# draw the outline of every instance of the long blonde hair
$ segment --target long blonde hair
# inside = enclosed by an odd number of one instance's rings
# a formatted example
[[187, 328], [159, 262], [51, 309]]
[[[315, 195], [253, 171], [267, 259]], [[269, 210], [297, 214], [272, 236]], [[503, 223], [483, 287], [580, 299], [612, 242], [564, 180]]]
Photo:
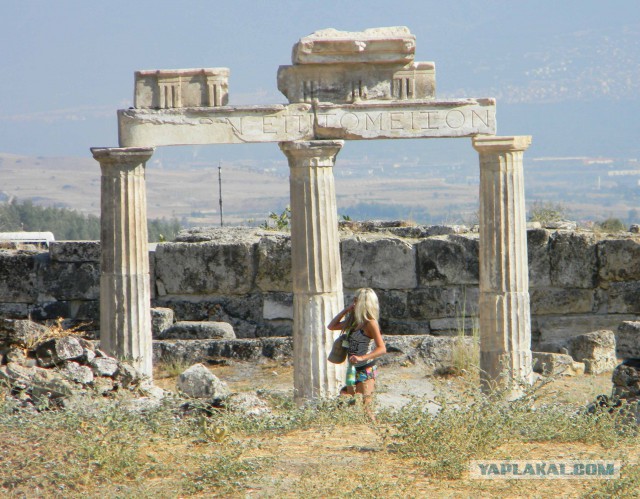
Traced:
[[375, 292], [370, 288], [362, 288], [357, 291], [355, 296], [356, 302], [354, 310], [354, 322], [358, 325], [362, 325], [367, 321], [379, 319], [379, 301]]

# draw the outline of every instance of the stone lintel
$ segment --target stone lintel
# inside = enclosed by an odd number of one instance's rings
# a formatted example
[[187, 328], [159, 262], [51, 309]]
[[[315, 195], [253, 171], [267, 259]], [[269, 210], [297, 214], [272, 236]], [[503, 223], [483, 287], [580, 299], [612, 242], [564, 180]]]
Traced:
[[317, 31], [312, 34], [302, 38], [294, 45], [292, 53], [292, 64], [321, 64], [347, 62], [408, 62], [414, 59], [416, 41], [415, 35], [411, 34], [407, 27], [382, 27], [368, 29], [361, 32], [351, 32], [339, 31], [331, 28]]
[[477, 135], [494, 135], [496, 131], [496, 108], [494, 99], [425, 100], [372, 102], [341, 105], [323, 103], [262, 106], [225, 106], [213, 108], [147, 109], [131, 109], [118, 111], [119, 133], [119, 144], [123, 147], [214, 144], [225, 143], [283, 142], [304, 140], [331, 139], [365, 140], [376, 139], [459, 137], [473, 137]]

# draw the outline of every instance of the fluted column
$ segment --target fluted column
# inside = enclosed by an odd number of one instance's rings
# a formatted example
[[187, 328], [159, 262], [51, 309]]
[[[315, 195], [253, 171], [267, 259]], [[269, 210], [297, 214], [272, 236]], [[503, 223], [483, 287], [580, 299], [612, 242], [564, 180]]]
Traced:
[[481, 378], [484, 389], [489, 390], [497, 384], [507, 383], [515, 396], [518, 392], [518, 382], [530, 383], [532, 379], [530, 308], [528, 286], [528, 269], [523, 170], [523, 153], [531, 143], [531, 136], [497, 137], [474, 137], [472, 146], [479, 152], [480, 164], [480, 290], [479, 307], [480, 329], [480, 358]]
[[94, 158], [100, 163], [101, 171], [101, 266], [100, 289], [100, 346], [106, 353], [119, 359], [129, 361], [144, 375], [152, 378], [152, 340], [150, 310], [150, 295], [145, 170], [145, 162], [153, 155], [154, 148], [91, 148]]
[[293, 341], [294, 345], [294, 393], [297, 403], [336, 394], [344, 379], [344, 366], [328, 363], [327, 357], [336, 334], [325, 327], [343, 306], [342, 278], [339, 245], [338, 225], [333, 168], [336, 156], [344, 144], [342, 140], [323, 140], [325, 141], [286, 142], [280, 143], [280, 147], [288, 159], [290, 170], [292, 268], [294, 307]]

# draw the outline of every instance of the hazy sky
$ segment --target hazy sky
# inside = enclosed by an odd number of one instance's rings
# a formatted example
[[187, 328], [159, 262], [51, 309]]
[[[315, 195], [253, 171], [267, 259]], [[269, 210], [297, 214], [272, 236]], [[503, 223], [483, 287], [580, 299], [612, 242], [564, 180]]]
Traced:
[[[493, 88], [510, 73], [504, 62], [517, 60], [519, 53], [535, 54], [536, 47], [569, 33], [577, 39], [582, 31], [589, 37], [596, 30], [622, 31], [627, 25], [639, 26], [640, 2], [633, 0], [604, 2], [600, 0], [539, 0], [533, 1], [429, 0], [394, 2], [374, 0], [259, 1], [241, 0], [216, 1], [112, 0], [100, 2], [83, 0], [1, 0], [0, 67], [0, 152], [44, 156], [89, 156], [91, 146], [117, 146], [116, 109], [130, 107], [133, 96], [133, 73], [141, 69], [166, 69], [229, 66], [230, 70], [230, 104], [247, 104], [286, 102], [276, 89], [277, 66], [290, 63], [291, 46], [300, 38], [316, 30], [331, 27], [352, 32], [378, 26], [408, 26], [417, 38], [416, 61], [436, 61], [438, 97], [495, 97], [481, 93]], [[508, 111], [500, 121], [500, 99], [498, 129], [501, 135], [529, 133]], [[629, 60], [629, 64], [640, 65], [638, 60]], [[468, 95], [454, 95], [463, 89]]]

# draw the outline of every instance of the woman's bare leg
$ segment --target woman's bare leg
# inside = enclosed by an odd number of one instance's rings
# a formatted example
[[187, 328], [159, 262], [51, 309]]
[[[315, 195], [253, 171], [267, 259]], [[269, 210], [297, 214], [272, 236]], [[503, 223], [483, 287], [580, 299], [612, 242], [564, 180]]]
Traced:
[[376, 419], [372, 407], [373, 395], [375, 388], [375, 379], [368, 379], [367, 381], [356, 383], [356, 393], [359, 393], [363, 395], [363, 407], [365, 412], [374, 424], [376, 423]]

